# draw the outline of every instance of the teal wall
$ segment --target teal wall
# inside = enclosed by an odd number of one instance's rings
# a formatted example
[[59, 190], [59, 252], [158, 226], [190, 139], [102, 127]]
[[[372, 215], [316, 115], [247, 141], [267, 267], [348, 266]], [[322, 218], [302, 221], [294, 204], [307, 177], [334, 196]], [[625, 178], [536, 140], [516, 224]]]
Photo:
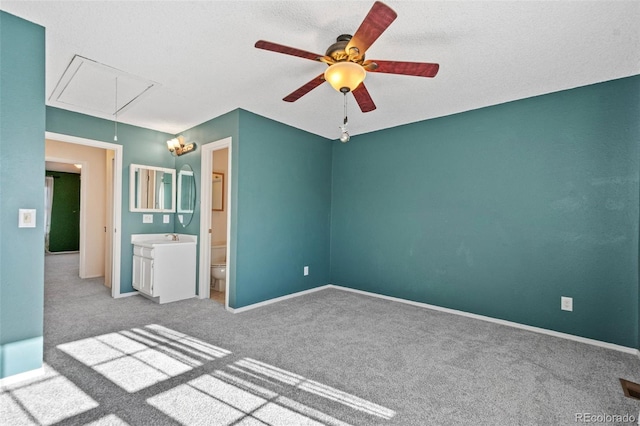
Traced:
[[[232, 137], [232, 194], [231, 247], [233, 263], [227, 265], [230, 270], [229, 291], [229, 304], [233, 309], [327, 284], [329, 279], [329, 239], [331, 192], [331, 145], [326, 139], [273, 121], [244, 110], [237, 110], [181, 133], [188, 142], [208, 143], [227, 137]], [[200, 148], [195, 153], [179, 157], [175, 163], [178, 170], [185, 161], [196, 171], [196, 182], [200, 179]], [[186, 229], [187, 233], [199, 234], [199, 218], [199, 213]], [[310, 266], [310, 274], [305, 277], [302, 273], [304, 265]], [[201, 204], [198, 196], [197, 211]]]
[[121, 251], [121, 293], [126, 293], [134, 291], [131, 283], [132, 279], [132, 262], [133, 250], [131, 242], [131, 234], [148, 233], [169, 233], [174, 232], [173, 214], [170, 224], [162, 224], [162, 214], [157, 213], [153, 214], [153, 224], [142, 224], [142, 213], [133, 213], [129, 211], [129, 186], [130, 164], [140, 164], [161, 167], [174, 168], [175, 159], [170, 154], [166, 146], [166, 141], [174, 136], [169, 134], [120, 123], [118, 125], [118, 141], [114, 143], [114, 122], [52, 107], [46, 107], [46, 130], [55, 133], [74, 136], [99, 141], [123, 145], [122, 198]]
[[[44, 229], [43, 225], [44, 187], [45, 76], [45, 28], [0, 11], [0, 286], [0, 378], [40, 368], [42, 364], [44, 253]], [[18, 212], [20, 208], [36, 209], [36, 228], [18, 228]]]
[[[333, 186], [331, 243], [331, 283], [339, 285], [531, 325], [631, 347], [638, 347], [638, 229], [639, 209], [640, 75], [353, 137], [348, 144], [333, 143]], [[574, 312], [560, 311], [560, 296], [574, 297]]]
[[[238, 175], [238, 211], [236, 289], [236, 307], [242, 306], [328, 284], [329, 280], [329, 250], [331, 191], [331, 143], [324, 138], [281, 124], [246, 111], [241, 111]], [[309, 265], [310, 275], [303, 276], [304, 265]]]

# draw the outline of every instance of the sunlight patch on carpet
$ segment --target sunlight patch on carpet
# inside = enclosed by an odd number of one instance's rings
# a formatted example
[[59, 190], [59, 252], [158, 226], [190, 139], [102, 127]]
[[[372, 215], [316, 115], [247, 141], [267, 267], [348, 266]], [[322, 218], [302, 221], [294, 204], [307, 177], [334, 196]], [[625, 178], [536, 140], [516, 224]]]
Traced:
[[[15, 387], [0, 395], [0, 407], [2, 407], [2, 418], [10, 424], [26, 424], [51, 425], [99, 406], [99, 404], [81, 390], [72, 382], [45, 364], [46, 373], [44, 378]], [[55, 405], [50, 403], [55, 400]]]
[[155, 324], [143, 327], [106, 334], [58, 345], [57, 348], [96, 371], [126, 391], [132, 393], [187, 372], [208, 362], [231, 354], [228, 350], [220, 348], [186, 334]]
[[235, 366], [241, 367], [240, 372], [243, 369], [249, 370], [253, 375], [264, 376], [268, 378], [277, 380], [305, 391], [342, 404], [354, 409], [386, 419], [390, 419], [395, 415], [395, 411], [337, 389], [312, 380], [307, 379], [302, 376], [250, 358], [245, 358], [234, 363]]
[[239, 388], [209, 375], [203, 375], [183, 385], [178, 386], [148, 399], [148, 403], [184, 425], [212, 423], [218, 425], [245, 424], [249, 423], [276, 425], [319, 426], [323, 424], [303, 414]]

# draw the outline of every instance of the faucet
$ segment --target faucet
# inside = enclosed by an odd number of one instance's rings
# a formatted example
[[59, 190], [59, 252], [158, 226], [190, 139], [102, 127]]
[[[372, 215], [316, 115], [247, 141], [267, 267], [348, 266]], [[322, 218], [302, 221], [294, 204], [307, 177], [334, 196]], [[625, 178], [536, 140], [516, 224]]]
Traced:
[[169, 236], [171, 237], [171, 241], [179, 241], [179, 237], [178, 234], [174, 233], [172, 234], [168, 234], [165, 236], [169, 237]]

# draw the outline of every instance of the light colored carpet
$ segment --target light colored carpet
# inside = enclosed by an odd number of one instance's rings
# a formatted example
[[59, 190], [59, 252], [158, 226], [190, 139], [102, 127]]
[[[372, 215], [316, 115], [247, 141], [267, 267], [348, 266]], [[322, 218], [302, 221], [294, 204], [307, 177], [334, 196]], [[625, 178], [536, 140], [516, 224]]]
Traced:
[[640, 402], [624, 397], [618, 378], [640, 381], [640, 360], [633, 355], [490, 323], [333, 289], [324, 290], [239, 314], [230, 314], [217, 302], [193, 299], [159, 306], [140, 296], [113, 300], [100, 279], [83, 280], [77, 279], [77, 255], [46, 256], [45, 311], [45, 352], [47, 376], [6, 388], [0, 395], [2, 424], [201, 425], [298, 425], [302, 424], [367, 425], [508, 425], [551, 425], [576, 424], [576, 415], [639, 415]]

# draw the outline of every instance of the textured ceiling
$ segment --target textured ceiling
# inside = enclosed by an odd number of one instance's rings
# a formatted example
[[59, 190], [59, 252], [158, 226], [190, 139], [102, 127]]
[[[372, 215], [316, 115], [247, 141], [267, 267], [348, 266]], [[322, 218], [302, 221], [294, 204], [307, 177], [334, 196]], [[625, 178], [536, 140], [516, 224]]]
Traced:
[[[337, 139], [343, 111], [343, 96], [325, 83], [292, 104], [281, 99], [325, 70], [325, 64], [254, 48], [255, 41], [262, 39], [322, 54], [339, 34], [355, 32], [374, 1], [125, 1], [2, 1], [0, 9], [46, 27], [46, 103], [112, 120], [112, 115], [68, 104], [58, 104], [50, 96], [75, 55], [79, 55], [141, 79], [155, 82], [159, 85], [118, 115], [118, 121], [175, 134], [239, 107], [330, 139]], [[565, 89], [640, 74], [640, 1], [390, 1], [385, 1], [399, 16], [367, 52], [367, 58], [440, 63], [440, 70], [435, 79], [370, 73], [365, 82], [378, 109], [362, 114], [349, 93], [349, 131], [353, 135]], [[105, 95], [97, 84], [95, 91], [84, 89], [87, 103]]]

